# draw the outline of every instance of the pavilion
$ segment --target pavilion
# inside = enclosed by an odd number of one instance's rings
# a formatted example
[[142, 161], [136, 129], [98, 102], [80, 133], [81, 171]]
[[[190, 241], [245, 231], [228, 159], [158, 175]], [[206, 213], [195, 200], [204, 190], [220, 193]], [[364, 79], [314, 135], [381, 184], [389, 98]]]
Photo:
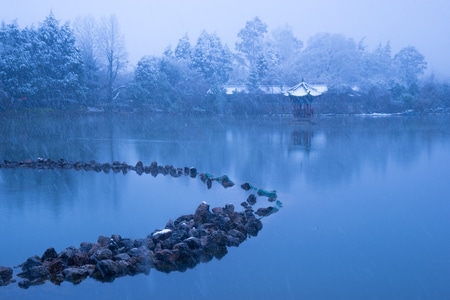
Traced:
[[299, 118], [308, 118], [312, 117], [313, 113], [312, 102], [314, 98], [323, 94], [328, 90], [326, 86], [322, 85], [310, 85], [303, 81], [292, 87], [285, 92], [284, 95], [290, 98], [294, 105], [294, 117]]

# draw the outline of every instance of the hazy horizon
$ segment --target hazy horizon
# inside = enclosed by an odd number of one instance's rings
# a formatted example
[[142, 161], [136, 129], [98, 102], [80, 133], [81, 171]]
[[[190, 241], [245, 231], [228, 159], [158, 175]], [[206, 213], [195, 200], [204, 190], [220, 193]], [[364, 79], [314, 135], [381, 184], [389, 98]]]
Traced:
[[178, 0], [164, 2], [133, 0], [127, 2], [116, 0], [105, 3], [82, 0], [61, 2], [54, 0], [45, 0], [31, 3], [24, 0], [0, 0], [2, 8], [0, 19], [8, 24], [16, 19], [20, 27], [35, 25], [43, 21], [51, 10], [57, 20], [73, 22], [77, 17], [91, 15], [97, 18], [114, 14], [118, 17], [121, 30], [125, 37], [130, 62], [133, 66], [145, 55], [159, 55], [170, 45], [173, 49], [181, 37], [187, 33], [194, 44], [202, 29], [210, 32], [214, 32], [233, 50], [239, 30], [244, 27], [246, 22], [257, 16], [267, 25], [270, 31], [287, 24], [291, 27], [296, 37], [306, 43], [309, 37], [321, 32], [344, 34], [358, 42], [363, 38], [367, 46], [372, 49], [380, 43], [390, 42], [393, 55], [404, 47], [413, 46], [424, 55], [428, 65], [427, 74], [433, 73], [441, 77], [450, 78], [450, 57], [445, 53], [450, 46], [450, 34], [447, 29], [447, 20], [450, 16], [450, 2], [439, 0], [363, 1], [354, 0], [338, 1], [319, 0], [314, 2], [283, 0], [267, 3], [260, 3], [256, 1], [226, 1], [196, 0], [185, 2]]

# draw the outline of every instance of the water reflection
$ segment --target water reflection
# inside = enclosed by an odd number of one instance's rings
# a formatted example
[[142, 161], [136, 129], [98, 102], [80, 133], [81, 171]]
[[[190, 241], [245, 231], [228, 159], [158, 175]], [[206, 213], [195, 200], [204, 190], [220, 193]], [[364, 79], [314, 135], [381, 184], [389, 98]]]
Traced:
[[[242, 282], [249, 280], [247, 267], [270, 275], [270, 283], [277, 281], [280, 287], [290, 282], [294, 295], [298, 295], [293, 273], [300, 272], [304, 283], [328, 277], [317, 273], [322, 267], [327, 275], [329, 266], [308, 265], [309, 260], [320, 263], [320, 256], [334, 263], [342, 258], [338, 248], [347, 242], [354, 246], [340, 249], [345, 253], [346, 269], [338, 269], [350, 277], [363, 274], [354, 270], [366, 269], [380, 281], [384, 276], [366, 259], [371, 250], [385, 244], [384, 254], [405, 238], [400, 233], [385, 243], [383, 237], [394, 228], [414, 228], [415, 235], [440, 236], [445, 227], [432, 223], [438, 213], [449, 209], [440, 202], [431, 208], [416, 200], [423, 196], [427, 201], [444, 198], [448, 191], [446, 184], [450, 145], [450, 116], [408, 116], [375, 118], [351, 116], [316, 118], [312, 124], [297, 124], [285, 119], [240, 119], [221, 117], [186, 118], [179, 116], [112, 115], [42, 116], [9, 116], [0, 125], [0, 131], [3, 141], [0, 147], [0, 159], [17, 160], [44, 158], [109, 162], [115, 160], [133, 163], [141, 159], [146, 165], [152, 161], [179, 166], [196, 166], [199, 170], [219, 175], [228, 174], [237, 184], [246, 181], [268, 189], [277, 189], [287, 208], [264, 225], [263, 235], [230, 255], [226, 264], [213, 266], [208, 272], [225, 269], [223, 275], [236, 274], [233, 263], [243, 254], [248, 262], [254, 260], [256, 265], [241, 267], [242, 275], [235, 280]], [[203, 184], [183, 179], [175, 181], [165, 177], [150, 178], [145, 176], [68, 171], [0, 170], [0, 234], [15, 247], [2, 249], [1, 265], [15, 265], [30, 255], [38, 254], [51, 245], [59, 250], [72, 244], [94, 240], [101, 234], [121, 233], [125, 236], [140, 237], [163, 225], [171, 218], [193, 211], [201, 201], [216, 201], [215, 206], [243, 200], [235, 191], [212, 188], [207, 194]], [[422, 211], [431, 210], [432, 218], [420, 220], [420, 226], [414, 220]], [[285, 258], [276, 258], [273, 254], [281, 244], [287, 250]], [[185, 292], [194, 280], [190, 276], [174, 275], [185, 283]], [[253, 253], [265, 253], [266, 269], [256, 264], [262, 259]], [[409, 250], [420, 244], [410, 233], [407, 237], [411, 240]], [[427, 238], [434, 249], [447, 249], [435, 241]], [[153, 280], [159, 280], [170, 286], [166, 278], [150, 275]], [[381, 264], [385, 259], [374, 254], [370, 258]], [[387, 223], [391, 228], [378, 232], [379, 225]], [[365, 239], [369, 234], [379, 244], [373, 245]], [[207, 289], [212, 293], [222, 286], [219, 281], [215, 287]], [[332, 255], [326, 251], [331, 249], [338, 251]], [[291, 236], [299, 237], [293, 244]], [[354, 263], [352, 257], [361, 257]], [[378, 289], [367, 287], [373, 293]], [[418, 270], [424, 277], [427, 272]], [[313, 284], [308, 289], [314, 291]]]
[[[177, 116], [105, 115], [72, 116], [19, 116], [2, 123], [0, 131], [5, 141], [0, 148], [0, 157], [11, 160], [35, 159], [39, 157], [62, 158], [73, 161], [87, 161], [94, 160], [106, 162], [115, 160], [133, 163], [140, 160], [147, 164], [154, 160], [180, 166], [195, 166], [200, 169], [218, 174], [230, 174], [238, 179], [256, 182], [261, 186], [274, 185], [278, 182], [289, 185], [292, 178], [301, 171], [309, 184], [333, 185], [350, 179], [364, 168], [368, 167], [383, 171], [392, 158], [407, 167], [424, 151], [431, 152], [435, 143], [445, 143], [448, 135], [448, 116], [375, 118], [353, 117], [327, 117], [315, 120], [314, 124], [297, 124], [284, 120], [266, 120], [260, 121], [227, 119], [214, 117], [188, 118]], [[39, 173], [26, 175], [2, 171], [3, 185], [22, 191], [25, 185], [51, 187], [51, 180], [45, 183], [46, 177]], [[79, 184], [67, 174], [60, 174], [66, 177], [66, 189], [71, 190]]]
[[303, 130], [294, 130], [292, 133], [292, 145], [289, 150], [291, 152], [298, 151], [298, 150], [306, 152], [307, 154], [310, 152], [311, 148], [312, 141], [313, 135], [313, 130], [310, 128]]

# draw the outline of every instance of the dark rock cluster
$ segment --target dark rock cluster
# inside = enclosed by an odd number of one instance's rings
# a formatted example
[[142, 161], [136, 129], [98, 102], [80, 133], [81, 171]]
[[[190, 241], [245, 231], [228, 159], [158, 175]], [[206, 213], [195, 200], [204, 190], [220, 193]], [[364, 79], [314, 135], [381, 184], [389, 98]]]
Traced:
[[[139, 239], [124, 238], [118, 235], [113, 235], [109, 237], [100, 236], [96, 243], [82, 242], [78, 248], [69, 247], [58, 253], [53, 247], [48, 249], [40, 256], [32, 256], [19, 266], [23, 271], [16, 275], [22, 279], [18, 283], [21, 288], [42, 284], [48, 280], [56, 284], [66, 281], [77, 284], [89, 277], [104, 282], [110, 282], [121, 276], [141, 274], [148, 274], [151, 268], [168, 273], [174, 271], [184, 271], [202, 262], [207, 262], [215, 258], [220, 259], [227, 254], [227, 247], [238, 246], [250, 236], [256, 236], [263, 226], [260, 220], [250, 207], [241, 212], [237, 212], [232, 204], [214, 208], [210, 210], [210, 205], [204, 202], [199, 205], [194, 214], [184, 215], [173, 221], [169, 221], [163, 230], [156, 230], [145, 238]], [[7, 284], [12, 278], [12, 269], [0, 267], [1, 283]]]
[[0, 286], [5, 286], [12, 282], [11, 280], [12, 280], [13, 271], [11, 268], [0, 266]]
[[126, 175], [129, 171], [134, 171], [139, 175], [146, 174], [150, 174], [155, 177], [159, 174], [166, 176], [169, 175], [173, 177], [188, 176], [195, 178], [199, 175], [202, 181], [207, 185], [208, 189], [211, 188], [213, 181], [218, 181], [224, 188], [232, 187], [234, 184], [227, 175], [224, 175], [217, 177], [207, 173], [198, 173], [197, 169], [192, 167], [175, 167], [171, 165], [158, 165], [158, 163], [154, 161], [148, 165], [144, 165], [142, 161], [138, 161], [135, 165], [131, 165], [124, 162], [115, 161], [111, 163], [103, 163], [92, 160], [88, 162], [83, 162], [79, 161], [73, 162], [63, 159], [55, 160], [49, 159], [39, 158], [36, 160], [29, 159], [21, 161], [13, 161], [5, 160], [0, 163], [0, 168], [9, 169], [17, 168], [36, 169], [47, 169], [51, 170], [56, 169], [72, 169], [78, 171], [91, 171], [108, 173], [112, 172], [117, 173], [121, 172]]
[[[50, 281], [58, 285], [64, 281], [77, 284], [89, 277], [104, 282], [110, 282], [122, 276], [141, 274], [148, 274], [151, 268], [164, 272], [183, 271], [194, 267], [201, 262], [207, 262], [215, 258], [220, 259], [227, 254], [227, 247], [238, 246], [250, 236], [256, 236], [263, 226], [260, 219], [276, 212], [283, 206], [277, 199], [276, 191], [268, 191], [256, 188], [249, 183], [244, 183], [240, 187], [247, 191], [254, 190], [242, 204], [244, 211], [237, 212], [232, 204], [210, 209], [209, 204], [202, 202], [193, 214], [185, 215], [167, 223], [164, 229], [155, 231], [144, 238], [136, 239], [124, 238], [119, 235], [108, 237], [100, 236], [96, 243], [82, 242], [78, 248], [69, 247], [58, 253], [53, 247], [48, 249], [40, 256], [32, 256], [20, 265], [21, 272], [16, 275], [21, 278], [18, 284], [22, 289]], [[56, 161], [39, 158], [37, 160], [7, 161], [0, 162], [0, 168], [53, 169], [67, 169], [114, 173], [134, 171], [139, 175], [150, 174], [155, 177], [159, 174], [175, 177], [186, 176], [193, 178], [199, 177], [209, 190], [215, 181], [227, 188], [235, 185], [227, 175], [216, 177], [208, 173], [199, 173], [196, 168], [177, 168], [170, 165], [161, 166], [154, 162], [147, 166], [140, 161], [133, 166], [124, 162], [100, 163], [95, 161], [85, 162], [72, 162], [62, 159]], [[16, 281], [13, 278], [13, 269], [0, 266], [0, 287]], [[264, 208], [258, 208], [255, 213], [253, 207], [257, 201], [257, 196], [267, 197], [269, 202], [276, 201], [276, 205]]]

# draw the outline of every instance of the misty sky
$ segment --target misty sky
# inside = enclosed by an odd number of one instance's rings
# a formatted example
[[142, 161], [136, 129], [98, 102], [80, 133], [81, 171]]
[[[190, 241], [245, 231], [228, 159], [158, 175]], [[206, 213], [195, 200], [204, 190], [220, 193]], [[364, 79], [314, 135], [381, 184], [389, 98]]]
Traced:
[[269, 31], [286, 24], [290, 25], [296, 37], [305, 42], [311, 36], [320, 32], [341, 33], [358, 41], [365, 37], [366, 44], [372, 49], [381, 42], [390, 41], [394, 54], [404, 46], [414, 46], [424, 55], [428, 64], [428, 70], [440, 75], [450, 76], [450, 56], [448, 52], [450, 48], [450, 0], [316, 0], [312, 1], [294, 0], [276, 0], [272, 1], [250, 0], [167, 0], [163, 1], [149, 0], [112, 0], [106, 1], [84, 0], [41, 0], [37, 1], [21, 0], [0, 0], [0, 19], [8, 23], [16, 19], [21, 27], [40, 23], [52, 10], [57, 20], [70, 21], [79, 16], [90, 15], [98, 18], [114, 14], [118, 17], [122, 32], [125, 36], [130, 61], [133, 65], [145, 54], [160, 55], [169, 44], [174, 48], [181, 37], [187, 32], [194, 45], [201, 30], [205, 29], [211, 33], [215, 32], [233, 50], [239, 30], [244, 27], [246, 22], [257, 16], [268, 25]]

